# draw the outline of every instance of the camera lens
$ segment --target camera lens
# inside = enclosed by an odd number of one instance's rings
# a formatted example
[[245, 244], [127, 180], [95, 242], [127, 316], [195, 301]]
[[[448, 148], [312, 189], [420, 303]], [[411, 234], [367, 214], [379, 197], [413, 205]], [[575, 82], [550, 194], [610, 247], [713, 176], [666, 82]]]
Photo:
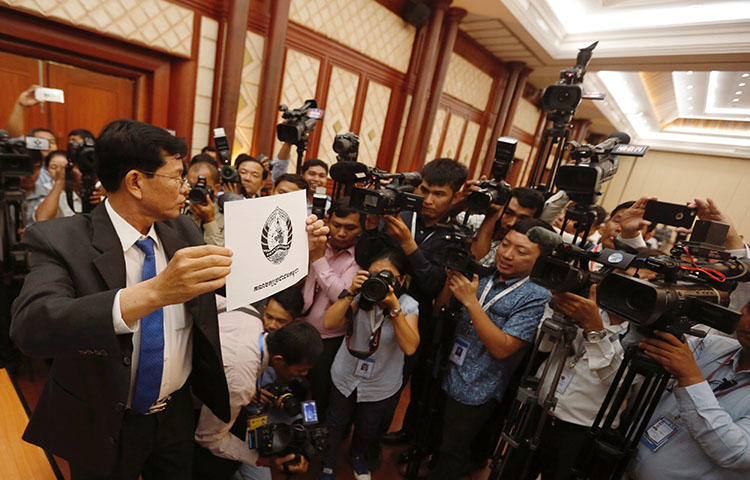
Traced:
[[362, 297], [371, 302], [379, 302], [385, 298], [389, 291], [389, 286], [384, 279], [375, 277], [377, 278], [370, 278], [363, 283], [360, 289]]

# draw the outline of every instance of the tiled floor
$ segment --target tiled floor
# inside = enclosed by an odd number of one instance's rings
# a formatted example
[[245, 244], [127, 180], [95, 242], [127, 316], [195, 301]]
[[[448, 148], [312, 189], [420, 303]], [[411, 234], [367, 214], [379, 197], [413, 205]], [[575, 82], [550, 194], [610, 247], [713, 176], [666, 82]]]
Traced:
[[[15, 381], [24, 396], [29, 407], [32, 411], [38, 400], [46, 380], [49, 367], [44, 361], [39, 360], [25, 359], [21, 366], [12, 372]], [[373, 479], [380, 480], [392, 479], [396, 480], [402, 478], [398, 472], [397, 457], [407, 446], [387, 446], [383, 445], [383, 464], [381, 469], [372, 475]], [[343, 445], [341, 452], [341, 459], [336, 471], [336, 479], [353, 480], [353, 473], [347, 457], [343, 452], [347, 451], [348, 445]], [[408, 402], [409, 392], [408, 387], [404, 392], [397, 408], [390, 430], [394, 431], [400, 428]], [[313, 462], [309, 473], [302, 475], [296, 475], [292, 478], [303, 480], [311, 480], [316, 479], [320, 470], [319, 462]], [[70, 478], [69, 469], [66, 462], [61, 459], [57, 459], [59, 468], [66, 480]], [[490, 472], [486, 469], [471, 476], [469, 480], [486, 480]], [[280, 480], [286, 477], [282, 474], [274, 474], [274, 480]]]

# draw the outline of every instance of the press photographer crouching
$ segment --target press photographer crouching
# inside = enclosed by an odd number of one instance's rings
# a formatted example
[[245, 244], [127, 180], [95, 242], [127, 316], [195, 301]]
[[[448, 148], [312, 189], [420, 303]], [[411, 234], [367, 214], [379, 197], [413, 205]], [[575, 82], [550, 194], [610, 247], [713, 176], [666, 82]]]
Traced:
[[347, 325], [347, 336], [340, 346], [331, 369], [333, 386], [327, 416], [329, 431], [328, 444], [324, 455], [321, 479], [333, 479], [339, 448], [351, 421], [355, 425], [349, 453], [356, 479], [370, 479], [370, 472], [379, 469], [380, 439], [389, 426], [397, 405], [403, 380], [404, 356], [415, 353], [420, 339], [417, 326], [419, 307], [415, 299], [403, 291], [406, 260], [400, 250], [388, 247], [374, 256], [368, 271], [360, 270], [354, 278], [349, 288], [342, 291], [338, 299], [326, 312], [324, 323], [325, 329], [335, 329]]
[[430, 477], [436, 480], [457, 479], [468, 472], [472, 441], [491, 416], [497, 401], [502, 398], [510, 378], [518, 367], [525, 352], [533, 341], [546, 304], [552, 296], [547, 290], [529, 281], [528, 276], [541, 252], [540, 247], [525, 235], [533, 227], [540, 226], [552, 230], [546, 223], [533, 219], [525, 219], [516, 223], [504, 237], [496, 253], [496, 272], [480, 280], [476, 274], [470, 280], [460, 273], [449, 271], [447, 284], [438, 302], [445, 305], [452, 294], [463, 306], [449, 357], [450, 363], [443, 385], [445, 404], [443, 419], [443, 434], [436, 465]]
[[193, 468], [193, 479], [231, 479], [241, 464], [265, 466], [290, 472], [305, 472], [309, 461], [297, 451], [269, 458], [263, 456], [252, 442], [248, 443], [248, 430], [258, 425], [250, 425], [245, 407], [259, 400], [260, 392], [256, 387], [261, 374], [267, 367], [273, 367], [278, 380], [282, 384], [304, 375], [315, 363], [323, 347], [318, 332], [310, 325], [300, 322], [293, 322], [273, 332], [265, 333], [260, 319], [237, 315], [222, 319], [220, 334], [224, 367], [230, 391], [230, 423], [225, 423], [203, 406], [195, 433], [195, 440], [198, 445], [195, 449]]

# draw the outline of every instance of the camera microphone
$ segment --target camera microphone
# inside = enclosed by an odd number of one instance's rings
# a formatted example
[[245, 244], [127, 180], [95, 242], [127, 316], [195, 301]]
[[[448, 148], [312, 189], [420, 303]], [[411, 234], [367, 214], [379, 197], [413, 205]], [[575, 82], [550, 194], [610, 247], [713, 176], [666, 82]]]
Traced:
[[561, 236], [554, 232], [540, 226], [536, 226], [529, 229], [526, 234], [529, 240], [539, 245], [545, 249], [553, 250], [563, 243], [565, 243]]
[[369, 167], [363, 163], [352, 161], [340, 161], [331, 165], [329, 173], [331, 178], [336, 182], [346, 184], [363, 181], [367, 179], [369, 171]]
[[629, 144], [631, 139], [627, 133], [617, 131], [610, 134], [608, 138], [594, 147], [594, 150], [607, 152], [614, 148], [617, 144]]

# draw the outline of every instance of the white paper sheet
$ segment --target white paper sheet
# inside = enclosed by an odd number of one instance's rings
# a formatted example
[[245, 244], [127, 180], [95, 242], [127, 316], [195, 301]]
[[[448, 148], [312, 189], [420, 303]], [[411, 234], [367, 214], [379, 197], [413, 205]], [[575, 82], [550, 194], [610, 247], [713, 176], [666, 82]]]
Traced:
[[308, 274], [308, 241], [305, 229], [306, 208], [306, 192], [301, 190], [284, 194], [228, 202], [224, 205], [225, 213], [225, 246], [233, 251], [231, 272], [228, 276], [226, 286], [228, 311], [268, 297], [279, 291], [296, 283]]

